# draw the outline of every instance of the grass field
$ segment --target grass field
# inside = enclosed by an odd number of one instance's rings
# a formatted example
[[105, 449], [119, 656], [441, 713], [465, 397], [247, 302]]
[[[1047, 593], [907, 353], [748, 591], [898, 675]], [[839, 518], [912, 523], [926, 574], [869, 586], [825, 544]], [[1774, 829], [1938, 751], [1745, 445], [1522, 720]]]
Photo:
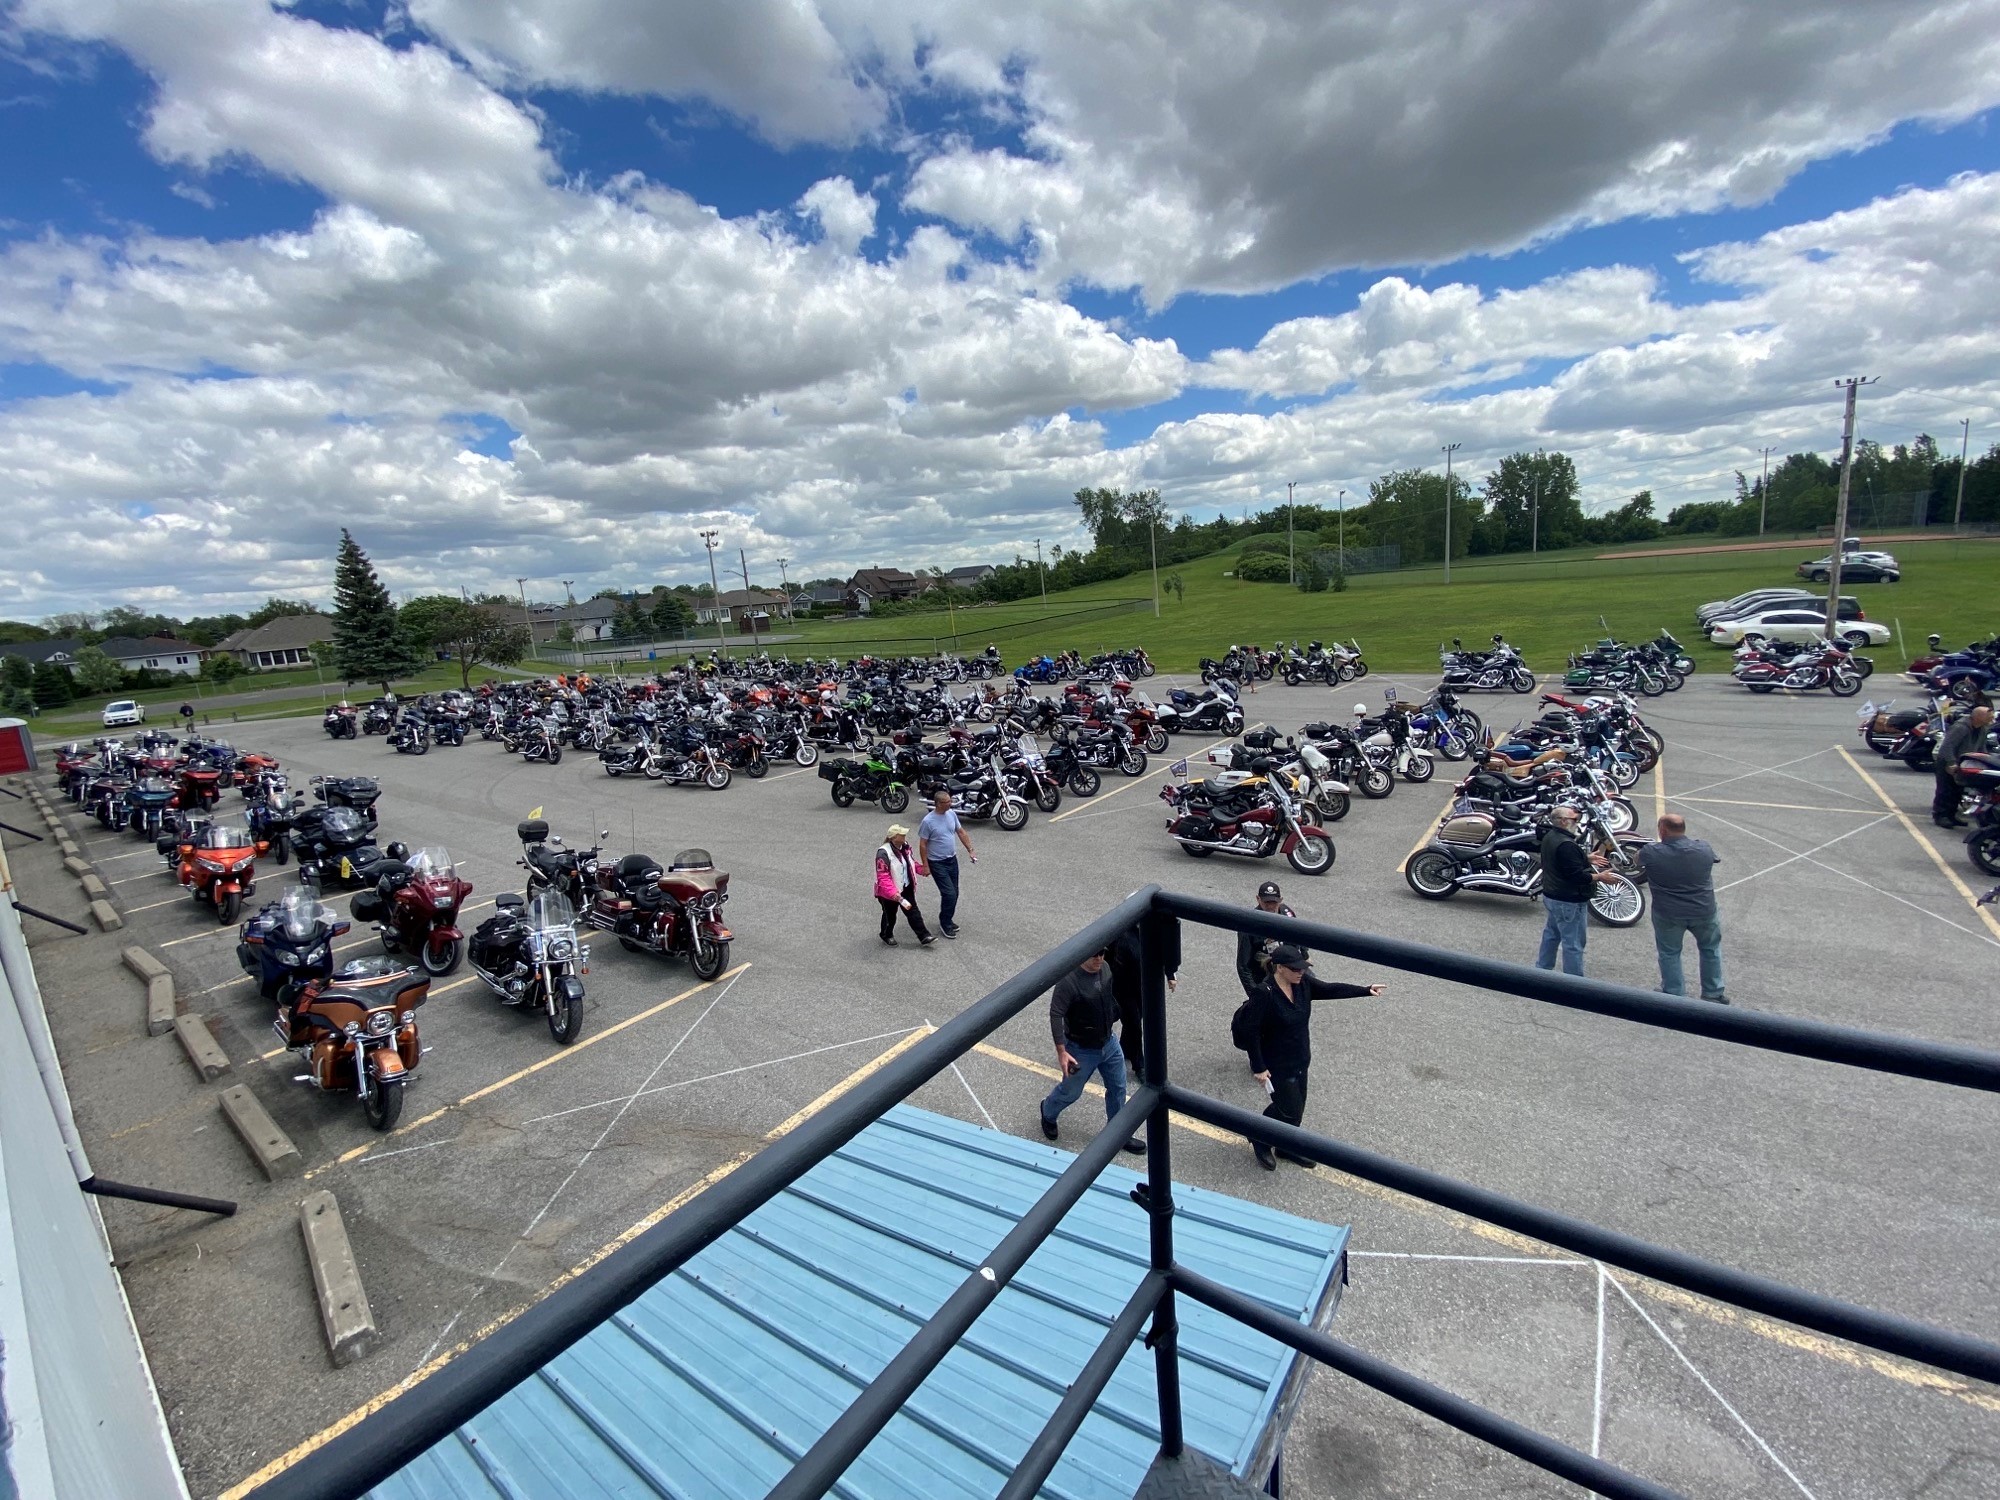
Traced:
[[[146, 706], [149, 725], [171, 728], [181, 702], [191, 703], [200, 714], [216, 722], [292, 715], [319, 707], [346, 694], [353, 702], [376, 696], [373, 683], [353, 690], [333, 681], [322, 683], [312, 667], [246, 674], [224, 685], [190, 678], [171, 687], [114, 694], [65, 705], [27, 720], [34, 735], [78, 735], [99, 733], [104, 704], [130, 697]], [[399, 694], [431, 692], [461, 685], [457, 665], [439, 662], [415, 677], [395, 683]], [[235, 702], [245, 696], [286, 689], [297, 689], [251, 702]]]
[[[957, 641], [943, 613], [868, 621], [802, 622], [792, 654], [864, 651], [978, 650], [993, 639], [1010, 665], [1032, 652], [1141, 646], [1168, 670], [1186, 670], [1234, 642], [1357, 638], [1373, 665], [1407, 671], [1434, 667], [1439, 644], [1457, 635], [1472, 647], [1499, 630], [1541, 669], [1609, 631], [1623, 639], [1648, 638], [1663, 627], [1720, 662], [1724, 654], [1699, 640], [1692, 615], [1699, 604], [1759, 587], [1797, 585], [1796, 564], [1826, 554], [1825, 540], [1801, 540], [1797, 547], [1604, 561], [1596, 549], [1455, 563], [1449, 585], [1438, 568], [1359, 576], [1344, 592], [1307, 595], [1276, 584], [1240, 583], [1226, 576], [1235, 558], [1227, 552], [1180, 565], [1186, 600], [1165, 595], [1157, 621], [1148, 602], [1137, 611], [1119, 612], [1110, 601], [1150, 593], [1147, 573], [1051, 596], [1046, 613], [1039, 601], [957, 611]], [[1943, 540], [1896, 543], [1904, 581], [1851, 587], [1869, 618], [1900, 626], [1911, 655], [1933, 629], [1955, 644], [2000, 627], [2000, 540]], [[1899, 665], [1905, 651], [1895, 643], [1877, 652], [1880, 661]]]

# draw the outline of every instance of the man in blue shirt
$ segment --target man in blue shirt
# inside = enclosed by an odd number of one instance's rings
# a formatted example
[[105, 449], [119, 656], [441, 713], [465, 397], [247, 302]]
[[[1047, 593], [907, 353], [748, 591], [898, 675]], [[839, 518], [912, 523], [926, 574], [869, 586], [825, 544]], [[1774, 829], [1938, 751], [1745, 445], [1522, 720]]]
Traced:
[[959, 817], [952, 807], [951, 793], [941, 790], [935, 794], [932, 811], [924, 815], [918, 826], [918, 839], [928, 873], [937, 885], [940, 899], [940, 927], [945, 938], [955, 938], [958, 934], [955, 916], [959, 893], [959, 868], [956, 849], [962, 844], [970, 862], [976, 863], [976, 855]]
[[1663, 993], [1678, 996], [1684, 995], [1683, 936], [1693, 933], [1698, 951], [1701, 999], [1727, 1005], [1720, 948], [1721, 930], [1712, 873], [1720, 858], [1707, 842], [1687, 836], [1685, 820], [1680, 814], [1668, 813], [1658, 819], [1659, 842], [1644, 846], [1639, 855], [1652, 893], [1651, 913]]

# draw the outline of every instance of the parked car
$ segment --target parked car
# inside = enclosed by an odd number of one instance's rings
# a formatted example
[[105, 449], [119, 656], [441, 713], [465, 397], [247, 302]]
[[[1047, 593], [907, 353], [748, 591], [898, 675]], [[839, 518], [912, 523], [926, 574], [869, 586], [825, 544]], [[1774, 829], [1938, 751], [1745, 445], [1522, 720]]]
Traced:
[[1779, 606], [1789, 602], [1815, 597], [1807, 590], [1795, 587], [1763, 588], [1744, 593], [1727, 600], [1712, 601], [1699, 607], [1695, 615], [1697, 622], [1705, 627], [1714, 620], [1744, 613], [1754, 609]]
[[103, 710], [102, 719], [103, 726], [108, 728], [143, 724], [145, 720], [145, 708], [134, 700], [118, 700], [107, 704]]
[[[1841, 564], [1842, 582], [1897, 582], [1900, 578], [1900, 568], [1894, 556], [1883, 552], [1853, 551], [1843, 553]], [[1797, 570], [1799, 576], [1813, 582], [1824, 584], [1830, 580], [1832, 560], [1830, 556], [1800, 564]]]
[[[1802, 591], [1796, 594], [1710, 617], [1703, 625], [1705, 632], [1715, 626], [1774, 610], [1797, 610], [1810, 611], [1823, 615], [1826, 607], [1826, 596]], [[1865, 614], [1855, 596], [1841, 595], [1839, 603], [1839, 618], [1843, 620], [1865, 618]]]
[[[1821, 639], [1825, 634], [1825, 612], [1823, 604], [1819, 608], [1799, 607], [1772, 609], [1718, 622], [1708, 630], [1708, 637], [1715, 645], [1734, 647], [1750, 636], [1779, 641], [1809, 642]], [[1838, 634], [1854, 647], [1884, 645], [1891, 639], [1892, 633], [1887, 627], [1865, 619], [1857, 612], [1852, 618], [1843, 612], [1838, 622]]]

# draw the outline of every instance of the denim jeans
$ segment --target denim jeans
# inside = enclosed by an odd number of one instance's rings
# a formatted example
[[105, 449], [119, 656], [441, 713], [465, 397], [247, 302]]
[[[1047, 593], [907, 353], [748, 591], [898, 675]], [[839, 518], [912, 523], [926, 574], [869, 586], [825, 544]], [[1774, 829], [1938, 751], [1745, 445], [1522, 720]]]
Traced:
[[1720, 948], [1722, 934], [1719, 916], [1701, 920], [1684, 922], [1661, 917], [1655, 912], [1652, 919], [1662, 992], [1677, 996], [1684, 995], [1683, 934], [1692, 933], [1697, 946], [1701, 996], [1705, 1000], [1716, 1000], [1726, 994]]
[[956, 929], [955, 913], [959, 895], [960, 868], [957, 856], [933, 858], [928, 861], [928, 867], [936, 885], [940, 901], [939, 924], [944, 931], [950, 932]]
[[1563, 972], [1582, 977], [1587, 931], [1588, 908], [1586, 903], [1557, 900], [1543, 896], [1542, 901], [1547, 915], [1535, 967], [1552, 971], [1560, 945]]
[[1114, 1118], [1126, 1101], [1127, 1074], [1124, 1054], [1117, 1038], [1113, 1036], [1100, 1048], [1085, 1048], [1069, 1042], [1067, 1050], [1077, 1063], [1076, 1070], [1063, 1078], [1040, 1105], [1042, 1120], [1052, 1123], [1061, 1112], [1081, 1096], [1085, 1086], [1094, 1074], [1101, 1074], [1105, 1092], [1106, 1119]]

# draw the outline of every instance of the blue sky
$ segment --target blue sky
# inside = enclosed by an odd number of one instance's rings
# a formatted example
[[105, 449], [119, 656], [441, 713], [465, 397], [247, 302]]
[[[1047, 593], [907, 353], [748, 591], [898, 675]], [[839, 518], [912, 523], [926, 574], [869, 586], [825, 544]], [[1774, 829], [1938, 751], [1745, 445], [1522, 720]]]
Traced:
[[[1083, 484], [1153, 485], [1195, 514], [1265, 503], [1291, 479], [1330, 494], [1459, 441], [1478, 472], [1521, 446], [1572, 451], [1594, 505], [1649, 486], [1669, 504], [1713, 495], [1758, 446], [1832, 447], [1834, 374], [1875, 372], [1874, 436], [1996, 425], [1983, 292], [1995, 201], [1996, 28], [1979, 7], [1910, 11], [1887, 37], [1866, 12], [1673, 0], [1623, 16], [1533, 0], [1500, 19], [1430, 0], [1351, 8], [1282, 4], [1228, 29], [1192, 2], [1093, 9], [751, 0], [727, 13], [618, 0], [269, 5], [263, 0], [22, 0], [0, 47], [0, 471], [40, 543], [0, 565], [0, 613], [29, 614], [134, 596], [189, 605], [324, 589], [329, 528], [353, 524], [400, 588], [545, 570], [620, 587], [704, 571], [696, 528], [719, 524], [756, 557], [794, 556], [813, 573], [1006, 557], [1027, 537], [1075, 532], [1069, 493]], [[64, 529], [100, 509], [114, 534], [83, 566], [61, 554]], [[149, 566], [166, 544], [192, 562], [168, 581]]]

